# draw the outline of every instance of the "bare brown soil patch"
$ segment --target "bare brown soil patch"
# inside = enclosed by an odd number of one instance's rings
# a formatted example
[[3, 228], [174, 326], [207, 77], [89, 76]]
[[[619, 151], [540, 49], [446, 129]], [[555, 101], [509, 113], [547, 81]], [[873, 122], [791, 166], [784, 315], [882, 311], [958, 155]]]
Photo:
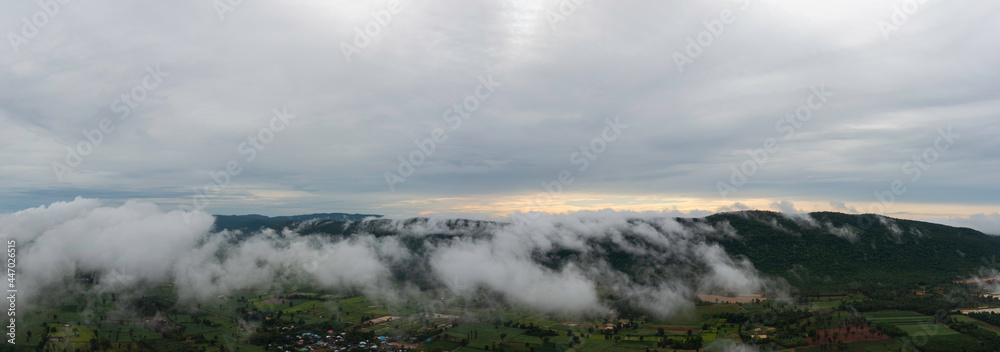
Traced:
[[397, 316], [384, 316], [378, 318], [372, 319], [365, 322], [366, 324], [370, 324], [372, 325], [394, 320], [400, 318]]
[[703, 294], [699, 294], [698, 296], [700, 300], [707, 302], [720, 303], [750, 303], [755, 300], [766, 301], [767, 299], [760, 294], [744, 295], [736, 296], [732, 297], [726, 296]]
[[817, 337], [807, 339], [810, 345], [816, 345], [833, 342], [842, 341], [846, 343], [865, 341], [873, 341], [889, 339], [890, 337], [877, 331], [870, 333], [871, 325], [855, 326], [847, 326], [843, 324], [837, 329], [825, 329], [817, 331]]

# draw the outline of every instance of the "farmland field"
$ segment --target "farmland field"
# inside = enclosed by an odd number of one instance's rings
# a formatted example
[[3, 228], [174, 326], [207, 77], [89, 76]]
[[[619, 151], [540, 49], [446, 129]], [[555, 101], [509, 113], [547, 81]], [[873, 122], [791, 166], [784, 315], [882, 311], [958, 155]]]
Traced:
[[875, 312], [864, 314], [871, 323], [904, 323], [927, 322], [932, 322], [933, 318], [910, 311], [883, 311], [879, 312]]
[[928, 336], [960, 335], [959, 333], [943, 325], [936, 323], [915, 323], [911, 324], [897, 324], [897, 327], [908, 333], [911, 337]]
[[[439, 302], [402, 302], [395, 305], [358, 295], [311, 292], [306, 288], [287, 294], [266, 294], [238, 293], [204, 302], [177, 302], [173, 296], [158, 288], [153, 291], [163, 295], [132, 298], [137, 304], [155, 306], [165, 311], [148, 316], [119, 320], [107, 319], [99, 324], [79, 323], [89, 317], [107, 314], [114, 305], [106, 299], [90, 300], [68, 300], [45, 312], [46, 318], [33, 317], [27, 320], [33, 337], [23, 342], [38, 344], [42, 336], [56, 346], [79, 350], [91, 349], [95, 341], [113, 344], [108, 351], [149, 350], [264, 351], [249, 331], [265, 324], [275, 331], [271, 339], [299, 351], [305, 344], [319, 349], [330, 340], [330, 335], [356, 334], [352, 341], [372, 341], [373, 336], [382, 341], [397, 344], [379, 346], [378, 352], [426, 351], [499, 352], [587, 352], [692, 351], [720, 345], [720, 341], [749, 341], [775, 347], [787, 343], [798, 351], [819, 351], [837, 349], [848, 351], [896, 351], [906, 344], [916, 347], [969, 343], [971, 338], [934, 321], [932, 317], [911, 311], [887, 310], [864, 313], [860, 323], [856, 313], [842, 309], [840, 302], [850, 299], [865, 299], [860, 295], [830, 298], [820, 303], [832, 308], [817, 309], [817, 301], [784, 302], [780, 301], [740, 304], [698, 304], [670, 317], [600, 315], [568, 317], [499, 305], [474, 307], [443, 304]], [[876, 330], [877, 324], [888, 324], [909, 335], [892, 338]], [[952, 316], [957, 321], [989, 327], [966, 316]], [[258, 315], [258, 327], [244, 324]], [[686, 350], [682, 346], [697, 346]]]
[[868, 320], [874, 324], [881, 323], [886, 323], [891, 324], [904, 331], [912, 337], [957, 335], [959, 333], [945, 326], [938, 323], [931, 317], [908, 311], [883, 311], [865, 314]]
[[1000, 327], [995, 326], [978, 320], [965, 315], [955, 315], [950, 317], [956, 321], [976, 324], [978, 326], [983, 328], [994, 332], [1000, 335]]

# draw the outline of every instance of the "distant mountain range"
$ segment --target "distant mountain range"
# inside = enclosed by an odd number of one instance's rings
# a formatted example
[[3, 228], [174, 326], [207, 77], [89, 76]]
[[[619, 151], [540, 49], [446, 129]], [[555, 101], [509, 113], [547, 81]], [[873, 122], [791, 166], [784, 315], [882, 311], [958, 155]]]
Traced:
[[216, 231], [228, 230], [233, 231], [239, 230], [246, 232], [258, 231], [265, 228], [280, 229], [286, 227], [295, 227], [297, 223], [313, 220], [327, 220], [339, 222], [348, 222], [359, 221], [368, 218], [380, 218], [382, 215], [366, 214], [332, 213], [318, 213], [312, 214], [286, 216], [279, 216], [271, 217], [257, 214], [243, 215], [215, 215], [215, 227]]

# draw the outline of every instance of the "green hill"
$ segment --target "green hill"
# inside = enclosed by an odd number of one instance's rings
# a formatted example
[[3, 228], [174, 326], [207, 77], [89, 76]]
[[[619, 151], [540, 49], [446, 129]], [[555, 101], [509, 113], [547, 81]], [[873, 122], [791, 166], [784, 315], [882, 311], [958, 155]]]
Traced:
[[[731, 227], [738, 236], [705, 236], [703, 241], [718, 242], [730, 256], [745, 256], [760, 272], [784, 278], [803, 293], [812, 294], [873, 286], [906, 287], [947, 282], [975, 274], [985, 265], [992, 265], [1000, 249], [1000, 237], [988, 235], [968, 228], [959, 228], [926, 222], [889, 218], [870, 214], [860, 215], [831, 212], [791, 215], [767, 211], [743, 211], [715, 214], [704, 218], [676, 219], [688, 229], [705, 228], [706, 224], [716, 229]], [[362, 220], [375, 215], [349, 214], [313, 214], [290, 217], [269, 217], [254, 215], [217, 217], [216, 228], [221, 229], [255, 231], [265, 228], [280, 229], [291, 228], [302, 234], [340, 237], [367, 232], [378, 237], [397, 235], [400, 228], [424, 227], [430, 220], [422, 218], [404, 220], [374, 219]], [[457, 237], [491, 236], [491, 229], [508, 225], [496, 222], [457, 219], [446, 221], [438, 227], [438, 232], [403, 238], [401, 242], [419, 255], [424, 249], [423, 241], [442, 241]], [[626, 273], [634, 273], [652, 265], [650, 260], [671, 260], [666, 258], [637, 257], [599, 239], [593, 239], [591, 244], [603, 248], [604, 260], [617, 270]], [[550, 267], [557, 268], [565, 263], [565, 259], [580, 253], [570, 248], [553, 248], [550, 252], [538, 255], [537, 260]], [[642, 243], [648, 239], [627, 232], [622, 234], [629, 242]], [[414, 274], [400, 273], [400, 278]], [[643, 222], [643, 219], [634, 219], [629, 222]]]
[[877, 217], [873, 215], [855, 215], [831, 212], [810, 213], [813, 223], [776, 213], [763, 211], [743, 212], [714, 214], [702, 220], [711, 223], [727, 222], [741, 235], [741, 239], [725, 240], [721, 242], [730, 255], [744, 255], [762, 272], [784, 277], [793, 285], [803, 289], [825, 288], [829, 289], [850, 288], [873, 285], [914, 285], [945, 282], [976, 273], [982, 266], [992, 264], [996, 254], [1000, 253], [1000, 237], [989, 235], [970, 229], [917, 221]]

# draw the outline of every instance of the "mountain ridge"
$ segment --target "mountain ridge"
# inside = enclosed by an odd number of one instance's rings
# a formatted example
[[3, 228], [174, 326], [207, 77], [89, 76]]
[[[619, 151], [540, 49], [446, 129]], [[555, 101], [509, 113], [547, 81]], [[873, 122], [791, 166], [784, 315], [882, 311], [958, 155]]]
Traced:
[[[729, 255], [748, 259], [761, 273], [783, 278], [806, 294], [853, 289], [865, 286], [896, 286], [909, 287], [946, 282], [978, 274], [995, 261], [995, 254], [1000, 253], [1000, 237], [967, 228], [920, 221], [893, 218], [872, 214], [851, 214], [832, 212], [789, 214], [770, 211], [748, 210], [719, 213], [700, 218], [673, 218], [684, 226], [693, 229], [706, 224], [712, 231], [731, 228], [735, 236], [708, 235], [705, 240], [720, 244]], [[377, 237], [401, 234], [404, 228], [425, 226], [428, 232], [412, 246], [418, 249], [420, 241], [433, 241], [436, 236], [479, 236], [492, 226], [511, 226], [504, 222], [461, 219], [441, 220], [440, 227], [426, 226], [436, 220], [426, 218], [388, 219], [374, 215], [335, 213], [320, 213], [280, 217], [254, 215], [217, 217], [216, 229], [252, 231], [268, 228], [279, 230], [289, 228], [305, 235], [347, 236], [366, 232]], [[626, 253], [609, 252], [606, 259], [623, 268], [642, 267]], [[559, 257], [573, 255], [572, 250], [558, 249], [548, 254], [552, 258], [548, 265], [559, 267]], [[633, 221], [645, 221], [649, 219], [637, 218]]]

